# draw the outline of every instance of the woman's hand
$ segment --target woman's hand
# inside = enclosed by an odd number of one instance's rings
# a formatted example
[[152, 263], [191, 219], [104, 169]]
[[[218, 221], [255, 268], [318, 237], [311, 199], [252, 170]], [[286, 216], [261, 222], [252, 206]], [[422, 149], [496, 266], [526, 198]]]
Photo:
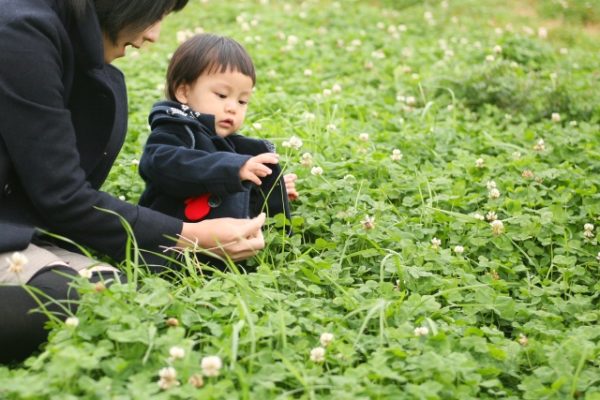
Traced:
[[299, 196], [299, 194], [296, 188], [295, 182], [297, 179], [297, 175], [295, 174], [287, 174], [283, 176], [284, 180], [284, 181], [289, 200], [296, 200]]
[[221, 257], [230, 258], [234, 261], [243, 260], [253, 256], [265, 247], [264, 239], [261, 228], [265, 221], [266, 216], [263, 212], [258, 217], [250, 219], [220, 218], [202, 221], [195, 223], [184, 223], [182, 231], [177, 246], [181, 248], [197, 248]]

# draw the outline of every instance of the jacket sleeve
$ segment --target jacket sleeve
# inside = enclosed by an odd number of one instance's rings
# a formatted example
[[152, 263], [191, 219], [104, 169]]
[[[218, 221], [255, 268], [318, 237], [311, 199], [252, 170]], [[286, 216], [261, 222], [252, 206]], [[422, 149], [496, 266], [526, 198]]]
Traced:
[[117, 259], [123, 259], [127, 236], [119, 218], [113, 214], [98, 210], [106, 209], [123, 217], [131, 226], [140, 247], [158, 252], [159, 246], [173, 244], [164, 235], [174, 236], [181, 232], [182, 222], [151, 210], [129, 204], [93, 188], [87, 180], [81, 164], [63, 80], [66, 66], [74, 62], [69, 56], [69, 51], [64, 49], [69, 43], [56, 16], [47, 18], [31, 18], [31, 20], [15, 22], [16, 27], [4, 26], [0, 31], [0, 53], [2, 57], [0, 64], [0, 133], [20, 185], [49, 230]]
[[[203, 193], [224, 194], [239, 192], [245, 190], [239, 176], [240, 169], [251, 156], [221, 151], [211, 152], [198, 148], [209, 146], [198, 142], [195, 148], [190, 148], [192, 145], [190, 137], [183, 124], [170, 123], [161, 125], [153, 131], [149, 137], [140, 161], [140, 172], [143, 178], [159, 190], [173, 196], [183, 198], [197, 196]], [[201, 140], [200, 135], [196, 135], [196, 139]]]

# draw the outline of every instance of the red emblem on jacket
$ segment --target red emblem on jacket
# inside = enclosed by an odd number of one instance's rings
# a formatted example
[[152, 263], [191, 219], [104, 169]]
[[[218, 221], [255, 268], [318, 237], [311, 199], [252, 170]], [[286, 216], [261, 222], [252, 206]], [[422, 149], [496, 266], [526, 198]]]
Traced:
[[185, 200], [185, 204], [186, 204], [184, 212], [185, 217], [190, 221], [198, 221], [202, 219], [207, 216], [211, 208], [209, 204], [209, 200], [211, 195], [210, 193], [206, 193], [194, 198], [189, 198]]

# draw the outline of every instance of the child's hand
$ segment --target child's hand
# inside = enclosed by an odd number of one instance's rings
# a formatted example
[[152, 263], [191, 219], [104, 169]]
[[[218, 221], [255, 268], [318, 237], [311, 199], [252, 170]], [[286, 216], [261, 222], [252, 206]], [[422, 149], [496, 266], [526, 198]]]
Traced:
[[291, 201], [295, 200], [299, 197], [299, 193], [296, 189], [295, 181], [297, 180], [297, 175], [295, 174], [287, 174], [283, 176], [284, 180], [284, 181], [289, 200], [291, 200]]
[[263, 164], [278, 164], [279, 160], [279, 156], [274, 153], [263, 153], [249, 159], [240, 169], [240, 179], [243, 181], [248, 180], [258, 185], [262, 184], [261, 178], [271, 174], [272, 170]]

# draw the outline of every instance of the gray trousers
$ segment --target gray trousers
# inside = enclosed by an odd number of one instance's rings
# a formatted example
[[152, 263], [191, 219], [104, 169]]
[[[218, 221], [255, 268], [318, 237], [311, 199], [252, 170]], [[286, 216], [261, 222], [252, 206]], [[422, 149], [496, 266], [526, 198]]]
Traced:
[[[49, 243], [47, 244], [30, 244], [26, 249], [19, 251], [17, 256], [13, 257], [14, 252], [0, 253], [0, 285], [19, 285], [26, 284], [37, 272], [46, 267], [55, 266], [66, 266], [78, 271], [81, 275], [85, 276], [91, 272], [102, 271], [106, 271], [119, 272], [116, 268], [107, 264], [81, 254], [69, 251]], [[13, 260], [18, 259], [25, 262], [19, 265], [18, 271], [15, 270]]]

